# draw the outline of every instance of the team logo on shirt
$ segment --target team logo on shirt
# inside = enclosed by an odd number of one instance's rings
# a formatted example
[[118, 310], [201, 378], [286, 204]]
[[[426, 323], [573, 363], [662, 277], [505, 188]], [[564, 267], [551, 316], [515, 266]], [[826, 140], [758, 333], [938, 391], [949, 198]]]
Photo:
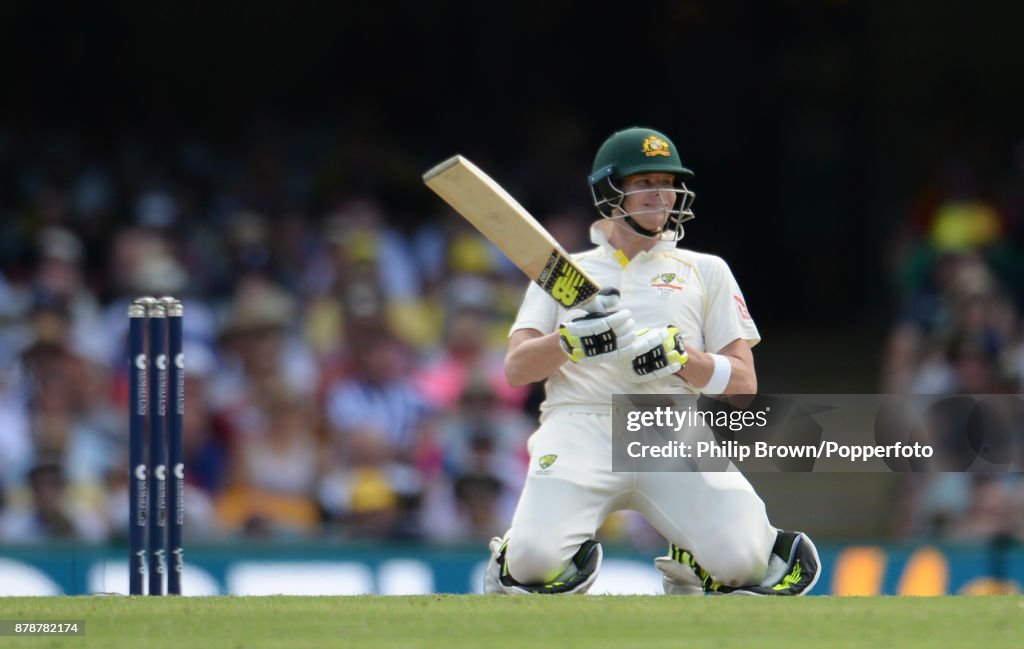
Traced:
[[553, 470], [550, 468], [554, 463], [558, 456], [555, 454], [547, 454], [542, 456], [538, 460], [538, 464], [540, 468], [534, 471], [534, 475], [545, 476], [552, 474]]
[[666, 298], [676, 292], [684, 290], [685, 281], [675, 273], [661, 273], [653, 277], [650, 281], [651, 287], [656, 289], [662, 298]]

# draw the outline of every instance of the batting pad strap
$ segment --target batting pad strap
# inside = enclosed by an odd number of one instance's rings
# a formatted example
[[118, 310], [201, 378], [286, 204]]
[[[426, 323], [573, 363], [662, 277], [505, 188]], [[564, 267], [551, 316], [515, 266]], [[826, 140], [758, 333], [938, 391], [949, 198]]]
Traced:
[[718, 354], [710, 354], [714, 363], [714, 367], [712, 375], [709, 381], [701, 390], [702, 393], [716, 395], [724, 393], [726, 391], [732, 372], [732, 367], [729, 357]]

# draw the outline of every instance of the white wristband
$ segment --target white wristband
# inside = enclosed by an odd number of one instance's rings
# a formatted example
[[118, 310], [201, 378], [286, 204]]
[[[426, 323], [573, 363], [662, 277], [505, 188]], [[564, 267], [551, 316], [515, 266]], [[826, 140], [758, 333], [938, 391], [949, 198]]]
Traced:
[[709, 354], [714, 362], [714, 369], [711, 377], [707, 384], [701, 390], [702, 393], [716, 395], [722, 394], [726, 391], [732, 372], [732, 366], [728, 357], [718, 354]]

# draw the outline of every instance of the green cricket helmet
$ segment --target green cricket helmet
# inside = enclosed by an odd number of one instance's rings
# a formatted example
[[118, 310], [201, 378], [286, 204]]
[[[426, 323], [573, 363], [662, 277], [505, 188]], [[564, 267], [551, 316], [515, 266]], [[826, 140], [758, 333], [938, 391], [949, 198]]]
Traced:
[[[695, 217], [691, 209], [695, 194], [686, 187], [685, 182], [694, 176], [693, 172], [681, 164], [676, 147], [667, 136], [653, 129], [641, 127], [632, 127], [612, 134], [600, 147], [595, 157], [592, 173], [588, 179], [595, 206], [604, 218], [623, 219], [636, 233], [653, 238], [667, 238], [665, 234], [671, 234], [673, 241], [683, 237], [682, 223]], [[623, 178], [642, 173], [667, 173], [673, 175], [676, 198], [665, 224], [659, 231], [651, 231], [641, 227], [631, 216], [622, 209], [622, 204], [627, 194], [619, 188]]]

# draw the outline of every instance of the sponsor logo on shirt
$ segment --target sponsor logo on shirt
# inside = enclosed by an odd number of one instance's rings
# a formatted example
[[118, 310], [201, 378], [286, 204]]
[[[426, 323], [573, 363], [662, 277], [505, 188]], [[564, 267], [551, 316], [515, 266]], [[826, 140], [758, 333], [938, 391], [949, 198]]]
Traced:
[[741, 316], [745, 320], [753, 320], [746, 306], [744, 300], [740, 296], [734, 295], [734, 299], [736, 303]]

